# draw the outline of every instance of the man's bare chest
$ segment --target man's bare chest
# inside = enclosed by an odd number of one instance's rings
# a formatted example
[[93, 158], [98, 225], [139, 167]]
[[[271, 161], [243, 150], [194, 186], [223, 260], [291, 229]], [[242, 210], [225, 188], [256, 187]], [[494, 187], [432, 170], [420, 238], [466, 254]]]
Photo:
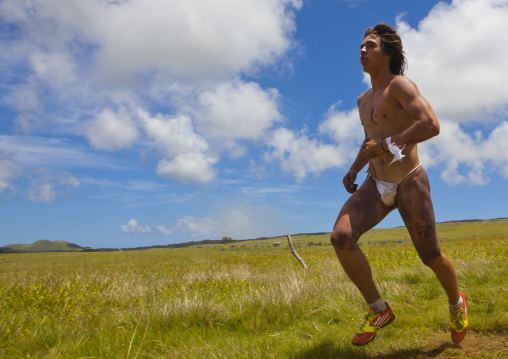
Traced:
[[395, 124], [401, 115], [401, 108], [398, 102], [392, 98], [385, 92], [377, 94], [367, 94], [361, 103], [359, 109], [360, 119], [369, 137], [376, 136], [378, 132], [384, 132]]

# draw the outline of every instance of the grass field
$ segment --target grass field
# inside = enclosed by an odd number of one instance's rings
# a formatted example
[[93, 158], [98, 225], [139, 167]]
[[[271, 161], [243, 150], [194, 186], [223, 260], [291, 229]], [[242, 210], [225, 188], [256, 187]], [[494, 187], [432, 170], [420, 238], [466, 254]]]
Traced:
[[422, 264], [411, 244], [404, 241], [404, 229], [374, 230], [366, 234], [361, 240], [384, 298], [393, 308], [396, 319], [391, 325], [381, 330], [373, 343], [361, 348], [352, 347], [350, 340], [362, 322], [366, 309], [358, 292], [345, 276], [325, 236], [293, 236], [298, 252], [310, 268], [304, 270], [286, 247], [272, 247], [274, 240], [199, 247], [121, 252], [4, 254], [0, 256], [0, 358], [7, 358], [393, 358], [508, 358], [508, 220], [441, 224], [438, 228], [442, 248], [455, 264], [461, 289], [468, 295], [470, 331], [462, 344], [452, 346], [445, 295], [431, 271]]

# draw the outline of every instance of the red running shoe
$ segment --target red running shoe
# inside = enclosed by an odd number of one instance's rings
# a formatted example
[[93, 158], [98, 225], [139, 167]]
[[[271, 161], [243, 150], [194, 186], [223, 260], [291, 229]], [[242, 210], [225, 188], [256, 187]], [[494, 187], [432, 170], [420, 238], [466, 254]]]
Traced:
[[452, 341], [456, 343], [460, 343], [464, 338], [468, 330], [467, 302], [466, 297], [463, 293], [459, 293], [463, 300], [462, 307], [458, 310], [454, 311], [450, 313], [451, 319], [451, 333]]
[[384, 327], [391, 323], [395, 318], [395, 316], [387, 302], [387, 309], [383, 312], [375, 314], [371, 311], [365, 316], [365, 321], [353, 338], [352, 344], [356, 346], [360, 346], [365, 345], [371, 342], [375, 338], [376, 334], [379, 329]]

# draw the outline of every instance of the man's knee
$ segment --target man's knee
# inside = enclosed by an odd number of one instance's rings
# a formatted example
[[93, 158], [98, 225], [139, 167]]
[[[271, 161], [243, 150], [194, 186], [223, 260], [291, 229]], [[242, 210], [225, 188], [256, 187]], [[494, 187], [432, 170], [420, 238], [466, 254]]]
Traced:
[[351, 232], [339, 226], [333, 230], [330, 240], [335, 249], [350, 250], [354, 250], [357, 246], [357, 238], [354, 238]]
[[416, 222], [408, 226], [407, 227], [410, 232], [412, 240], [420, 258], [425, 265], [431, 267], [436, 261], [441, 259], [441, 251], [439, 245], [435, 226], [432, 220], [430, 218], [429, 221]]
[[442, 252], [439, 250], [434, 250], [434, 251], [423, 253], [419, 253], [419, 256], [423, 263], [424, 264], [429, 267], [432, 268], [436, 266], [441, 264], [443, 260], [442, 256]]

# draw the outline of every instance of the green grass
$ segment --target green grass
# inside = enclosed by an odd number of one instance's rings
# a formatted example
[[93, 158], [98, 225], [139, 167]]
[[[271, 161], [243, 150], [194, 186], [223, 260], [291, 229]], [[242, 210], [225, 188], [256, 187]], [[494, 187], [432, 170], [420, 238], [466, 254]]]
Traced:
[[[461, 288], [468, 295], [471, 326], [469, 337], [476, 339], [469, 349], [461, 349], [450, 345], [446, 298], [435, 277], [420, 261], [412, 245], [406, 244], [364, 245], [381, 292], [397, 314], [395, 322], [381, 331], [374, 342], [363, 348], [352, 347], [350, 340], [362, 322], [366, 308], [357, 290], [347, 279], [330, 246], [305, 246], [297, 237], [298, 251], [310, 268], [304, 270], [286, 248], [272, 248], [270, 242], [260, 247], [232, 248], [228, 246], [124, 252], [7, 254], [0, 256], [0, 358], [408, 358], [500, 358], [508, 356], [508, 348], [497, 345], [508, 340], [508, 263], [508, 239], [498, 234], [479, 236], [476, 228], [466, 230], [477, 234], [466, 240], [451, 239], [442, 243], [443, 250], [455, 264]], [[479, 340], [487, 345], [486, 350], [478, 352]], [[387, 240], [399, 234], [384, 234]]]
[[[442, 242], [484, 239], [496, 239], [508, 237], [508, 219], [493, 219], [495, 220], [476, 221], [448, 222], [438, 223], [436, 226], [439, 239]], [[410, 237], [406, 227], [395, 227], [397, 228], [379, 229], [373, 229], [364, 234], [359, 243], [364, 247], [383, 245], [396, 245], [401, 241], [405, 243], [411, 243]], [[293, 241], [297, 247], [311, 243], [319, 245], [329, 245], [330, 233], [319, 235], [292, 235]], [[248, 246], [258, 245], [263, 246], [270, 246], [275, 242], [286, 242], [286, 236], [271, 238], [268, 240], [254, 240], [247, 242]], [[237, 246], [243, 244], [233, 243]]]

